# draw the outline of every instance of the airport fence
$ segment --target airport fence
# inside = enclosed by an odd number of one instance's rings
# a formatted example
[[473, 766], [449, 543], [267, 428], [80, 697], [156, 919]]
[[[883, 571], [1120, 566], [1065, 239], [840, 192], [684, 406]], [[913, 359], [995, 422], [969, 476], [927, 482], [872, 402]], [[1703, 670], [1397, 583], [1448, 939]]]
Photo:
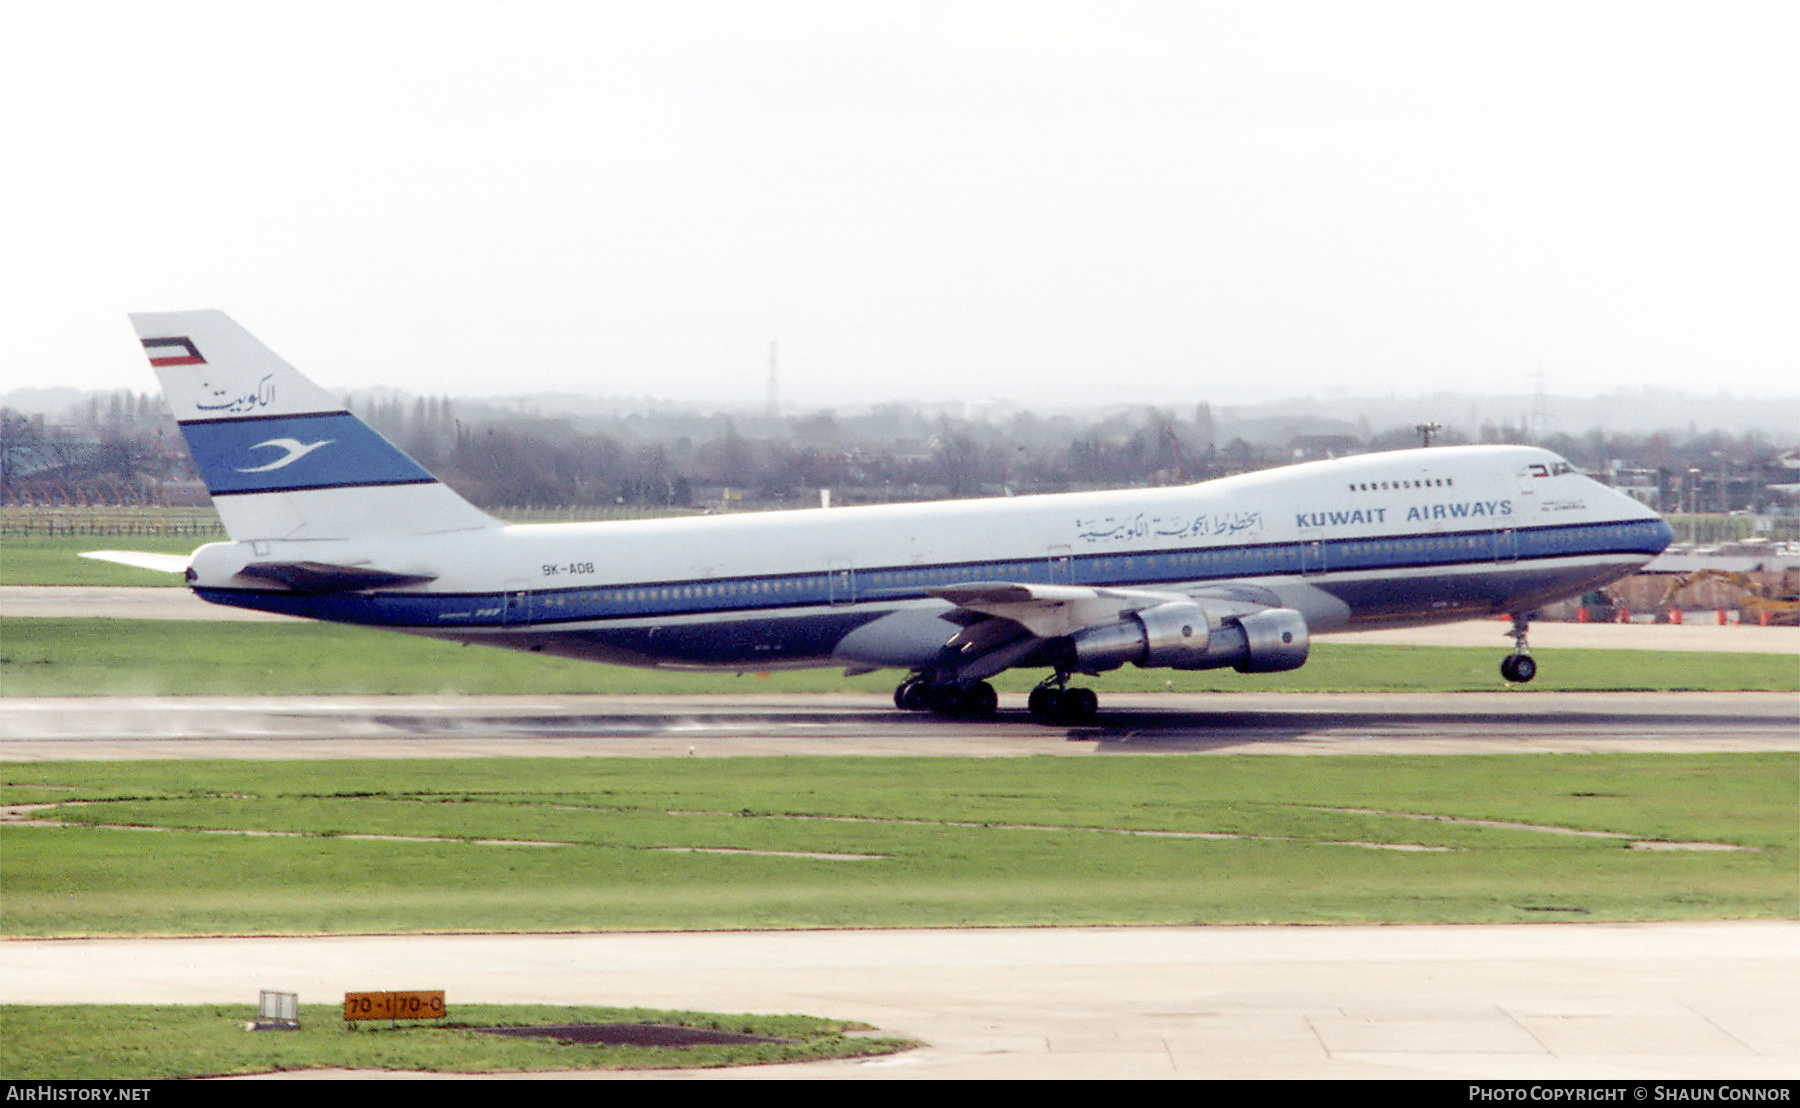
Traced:
[[44, 507], [9, 505], [0, 508], [0, 537], [117, 536], [170, 536], [223, 537], [225, 533], [217, 514], [209, 508]]

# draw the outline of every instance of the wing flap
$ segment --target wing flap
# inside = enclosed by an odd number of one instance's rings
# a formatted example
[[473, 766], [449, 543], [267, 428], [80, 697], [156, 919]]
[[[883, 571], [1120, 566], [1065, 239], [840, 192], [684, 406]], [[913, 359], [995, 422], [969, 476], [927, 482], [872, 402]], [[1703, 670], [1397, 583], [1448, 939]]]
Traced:
[[1015, 622], [1037, 638], [1053, 638], [1068, 635], [1092, 625], [1113, 623], [1138, 610], [1185, 598], [1178, 594], [1138, 590], [1105, 589], [1082, 586], [1009, 582], [973, 582], [932, 588], [927, 593], [963, 609]]

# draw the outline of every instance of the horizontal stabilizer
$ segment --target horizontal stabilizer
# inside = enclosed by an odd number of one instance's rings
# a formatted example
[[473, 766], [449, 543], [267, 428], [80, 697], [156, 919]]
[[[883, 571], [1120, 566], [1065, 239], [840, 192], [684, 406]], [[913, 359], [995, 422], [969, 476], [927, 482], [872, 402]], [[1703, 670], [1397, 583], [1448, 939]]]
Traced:
[[191, 555], [170, 554], [133, 551], [99, 550], [78, 553], [80, 557], [126, 565], [142, 569], [183, 575], [190, 565]]
[[243, 576], [272, 581], [300, 593], [324, 593], [361, 590], [424, 583], [435, 579], [436, 574], [399, 573], [358, 565], [336, 565], [313, 561], [252, 563], [238, 571]]

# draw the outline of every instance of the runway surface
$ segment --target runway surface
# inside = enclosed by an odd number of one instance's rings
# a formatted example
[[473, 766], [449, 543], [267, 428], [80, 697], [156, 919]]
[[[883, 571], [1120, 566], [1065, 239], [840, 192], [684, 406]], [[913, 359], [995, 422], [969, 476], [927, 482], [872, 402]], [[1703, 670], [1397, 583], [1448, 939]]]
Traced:
[[1080, 727], [1043, 727], [1014, 705], [992, 721], [959, 721], [895, 711], [885, 697], [856, 694], [714, 697], [553, 696], [531, 697], [145, 697], [0, 699], [0, 761], [80, 759], [550, 756], [945, 755], [981, 757], [1036, 755], [1084, 756], [1173, 753], [1342, 754], [1800, 750], [1800, 696], [1784, 693], [1549, 693], [1512, 691], [1480, 694], [1145, 694], [1109, 696], [1098, 719]]

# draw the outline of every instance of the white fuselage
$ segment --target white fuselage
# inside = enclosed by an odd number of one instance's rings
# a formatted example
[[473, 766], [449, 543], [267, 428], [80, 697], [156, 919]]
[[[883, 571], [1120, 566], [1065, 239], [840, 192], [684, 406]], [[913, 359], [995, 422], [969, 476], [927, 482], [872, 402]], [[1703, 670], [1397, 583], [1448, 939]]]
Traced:
[[[762, 668], [809, 665], [923, 666], [957, 630], [953, 605], [930, 590], [979, 583], [1076, 586], [1189, 597], [1224, 610], [1240, 604], [1292, 607], [1318, 632], [1454, 619], [1529, 609], [1622, 576], [1667, 546], [1669, 529], [1651, 510], [1577, 473], [1549, 451], [1526, 447], [1468, 447], [1402, 451], [1291, 466], [1183, 487], [590, 524], [514, 525], [417, 536], [212, 545], [196, 555], [194, 586], [207, 600], [629, 664]], [[368, 593], [308, 595], [247, 582], [237, 571], [255, 557], [371, 564], [432, 580]]]

